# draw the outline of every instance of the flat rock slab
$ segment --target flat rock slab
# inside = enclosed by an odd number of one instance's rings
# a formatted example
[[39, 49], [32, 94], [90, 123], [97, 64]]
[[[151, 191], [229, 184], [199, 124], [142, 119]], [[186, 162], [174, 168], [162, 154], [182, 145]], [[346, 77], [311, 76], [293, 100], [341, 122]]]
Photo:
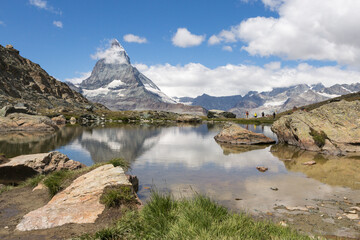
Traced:
[[111, 186], [125, 185], [132, 186], [122, 168], [108, 164], [99, 167], [92, 171], [79, 177], [67, 188], [53, 197], [48, 204], [25, 215], [21, 221], [17, 226], [16, 229], [22, 231], [26, 231], [51, 228], [70, 223], [82, 224], [83, 223], [94, 223], [100, 214], [104, 211], [105, 207], [104, 205], [100, 203], [100, 198], [105, 188]]
[[253, 132], [245, 129], [237, 125], [233, 124], [231, 125], [225, 126], [221, 132], [217, 135], [214, 137], [216, 141], [223, 143], [233, 144], [237, 145], [245, 145], [266, 144], [275, 143], [275, 142], [272, 138], [267, 137], [263, 134]]

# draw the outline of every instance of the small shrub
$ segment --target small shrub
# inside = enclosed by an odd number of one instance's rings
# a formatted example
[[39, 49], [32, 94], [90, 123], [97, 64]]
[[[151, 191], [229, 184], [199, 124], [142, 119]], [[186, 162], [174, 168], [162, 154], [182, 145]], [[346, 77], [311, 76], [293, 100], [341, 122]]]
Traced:
[[128, 170], [130, 166], [130, 164], [125, 160], [121, 158], [115, 158], [109, 161], [109, 163], [113, 165], [115, 167], [119, 166], [123, 168], [124, 170]]
[[131, 186], [119, 186], [121, 187], [116, 187], [108, 188], [104, 190], [104, 194], [101, 196], [100, 201], [103, 204], [108, 207], [118, 207], [123, 204], [127, 204], [132, 203], [136, 201], [133, 190], [132, 190]]
[[45, 178], [45, 175], [39, 174], [35, 176], [26, 180], [22, 185], [26, 186], [35, 187]]
[[65, 180], [72, 174], [70, 171], [66, 170], [62, 170], [60, 171], [54, 172], [47, 176], [44, 181], [44, 185], [48, 188], [50, 195], [53, 196], [61, 190], [63, 189], [63, 186], [62, 186]]
[[322, 131], [320, 132], [317, 131], [312, 128], [310, 128], [310, 134], [312, 137], [316, 145], [320, 148], [322, 148], [325, 144], [325, 140], [328, 139], [328, 138], [325, 132]]

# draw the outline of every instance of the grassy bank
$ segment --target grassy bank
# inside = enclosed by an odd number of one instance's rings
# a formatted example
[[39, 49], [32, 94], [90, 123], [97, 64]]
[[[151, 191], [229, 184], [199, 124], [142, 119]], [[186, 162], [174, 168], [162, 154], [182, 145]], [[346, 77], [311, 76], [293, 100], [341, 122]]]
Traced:
[[197, 195], [191, 199], [174, 200], [170, 195], [162, 195], [157, 193], [153, 193], [151, 199], [143, 209], [139, 211], [129, 211], [117, 222], [112, 227], [104, 229], [92, 235], [85, 235], [79, 238], [83, 240], [99, 239], [103, 240], [118, 239], [255, 239], [312, 239], [294, 231], [287, 227], [283, 227], [266, 221], [256, 221], [250, 217], [244, 214], [237, 214], [229, 212], [226, 208], [218, 205], [205, 196]]
[[253, 124], [257, 125], [266, 124], [271, 124], [278, 118], [274, 119], [272, 118], [274, 117], [269, 118], [265, 118], [265, 117], [263, 118], [247, 118], [249, 119], [243, 118], [221, 118], [215, 119], [203, 118], [203, 120], [217, 122], [232, 122], [240, 124]]

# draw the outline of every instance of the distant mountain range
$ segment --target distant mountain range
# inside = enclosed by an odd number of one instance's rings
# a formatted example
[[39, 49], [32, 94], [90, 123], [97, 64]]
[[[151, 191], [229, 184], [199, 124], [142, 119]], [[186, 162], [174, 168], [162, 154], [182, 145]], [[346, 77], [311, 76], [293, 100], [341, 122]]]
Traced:
[[[9, 104], [25, 103], [36, 109], [48, 109], [65, 108], [73, 110], [85, 110], [90, 105], [94, 105], [87, 100], [87, 99], [77, 92], [69, 88], [69, 86], [51, 76], [43, 69], [38, 64], [34, 63], [28, 59], [22, 57], [16, 49], [11, 44], [4, 47], [0, 45], [0, 108]], [[97, 105], [100, 109], [105, 107]]]
[[360, 91], [360, 83], [348, 84], [336, 84], [330, 87], [325, 87], [322, 83], [311, 85], [301, 84], [288, 87], [279, 88], [275, 88], [271, 91], [263, 92], [250, 91], [244, 96], [240, 95], [217, 97], [204, 94], [195, 98], [186, 97], [178, 98], [174, 98], [176, 101], [191, 105], [198, 105], [203, 107], [208, 110], [215, 109], [233, 112], [239, 117], [243, 117], [248, 110], [251, 115], [256, 112], [259, 115], [262, 111], [266, 114], [272, 114], [272, 112], [280, 112], [291, 109], [295, 106], [298, 107], [322, 101], [343, 95]]
[[112, 110], [159, 110], [180, 113], [189, 113], [194, 114], [203, 115], [207, 112], [201, 107], [182, 104], [177, 102], [165, 94], [148, 78], [141, 73], [134, 67], [130, 64], [130, 59], [125, 50], [116, 39], [112, 41], [111, 46], [98, 61], [93, 69], [90, 77], [75, 85], [67, 81], [67, 83], [72, 89], [81, 93], [87, 98], [94, 102], [100, 103]]

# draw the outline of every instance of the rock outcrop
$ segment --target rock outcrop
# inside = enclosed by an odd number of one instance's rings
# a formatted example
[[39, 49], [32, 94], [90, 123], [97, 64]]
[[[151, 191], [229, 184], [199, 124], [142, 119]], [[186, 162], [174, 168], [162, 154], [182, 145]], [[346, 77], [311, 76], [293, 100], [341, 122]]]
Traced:
[[280, 143], [285, 143], [299, 147], [303, 149], [314, 151], [320, 151], [333, 154], [344, 154], [348, 152], [360, 152], [360, 101], [353, 101], [351, 102], [343, 101], [326, 104], [309, 112], [299, 111], [287, 116], [283, 116], [272, 125], [272, 130], [277, 136]]
[[232, 113], [233, 112], [228, 112], [220, 110], [209, 110], [207, 114], [207, 117], [210, 118], [236, 118], [236, 114]]
[[59, 152], [55, 152], [35, 154], [26, 155], [22, 155], [9, 159], [9, 161], [0, 165], [0, 180], [4, 182], [19, 182], [24, 180], [27, 178], [39, 173], [44, 174], [65, 169], [72, 170], [84, 167], [86, 166], [78, 162], [70, 159], [65, 155]]
[[19, 102], [24, 102], [36, 109], [67, 108], [73, 110], [86, 110], [85, 106], [94, 104], [91, 103], [79, 93], [70, 89], [68, 85], [55, 79], [55, 78], [51, 76], [37, 64], [32, 62], [28, 59], [22, 57], [17, 50], [12, 47], [4, 47], [0, 45], [0, 108], [10, 104], [14, 105]]
[[45, 116], [30, 115], [21, 113], [13, 113], [5, 117], [0, 117], [0, 133], [6, 133], [18, 131], [31, 132], [52, 132], [57, 130], [60, 128], [51, 119]]
[[178, 122], [193, 123], [199, 123], [203, 120], [200, 117], [192, 115], [182, 115], [178, 117], [177, 117], [176, 121]]
[[222, 131], [217, 135], [214, 137], [216, 141], [221, 143], [245, 145], [260, 144], [269, 144], [274, 143], [276, 142], [272, 139], [262, 134], [253, 132], [245, 129], [235, 124], [231, 124], [233, 125], [228, 125], [224, 127]]
[[94, 223], [100, 214], [104, 211], [105, 207], [104, 205], [100, 203], [100, 198], [106, 187], [127, 186], [132, 186], [124, 172], [120, 167], [114, 167], [109, 164], [107, 164], [79, 177], [68, 187], [63, 191], [54, 196], [48, 204], [25, 215], [21, 221], [17, 226], [16, 229], [22, 231], [51, 228], [70, 223]]

